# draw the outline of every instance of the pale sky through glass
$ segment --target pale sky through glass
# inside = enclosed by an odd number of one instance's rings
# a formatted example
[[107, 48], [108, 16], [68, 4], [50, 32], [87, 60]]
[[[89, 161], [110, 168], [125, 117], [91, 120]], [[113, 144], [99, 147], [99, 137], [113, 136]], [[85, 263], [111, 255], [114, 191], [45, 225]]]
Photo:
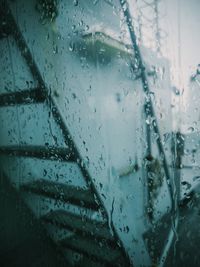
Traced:
[[[186, 115], [181, 115], [178, 128], [183, 121], [187, 121], [186, 117], [188, 112], [193, 112], [187, 110], [187, 105], [189, 101], [192, 101], [190, 91], [191, 84], [190, 81], [191, 76], [196, 72], [197, 66], [200, 62], [199, 50], [200, 38], [200, 15], [199, 17], [200, 9], [200, 0], [158, 0], [159, 13], [160, 17], [158, 21], [160, 29], [168, 34], [163, 38], [161, 49], [163, 53], [163, 56], [169, 59], [171, 71], [171, 79], [172, 85], [175, 85], [182, 93], [177, 102], [179, 112]], [[155, 42], [155, 37], [150, 22], [143, 27], [144, 43], [145, 46], [151, 47], [151, 41]], [[155, 0], [129, 0], [130, 9], [135, 19], [138, 15], [137, 7], [143, 6], [144, 2], [151, 3]], [[152, 18], [153, 14], [145, 9], [146, 15], [148, 18]]]

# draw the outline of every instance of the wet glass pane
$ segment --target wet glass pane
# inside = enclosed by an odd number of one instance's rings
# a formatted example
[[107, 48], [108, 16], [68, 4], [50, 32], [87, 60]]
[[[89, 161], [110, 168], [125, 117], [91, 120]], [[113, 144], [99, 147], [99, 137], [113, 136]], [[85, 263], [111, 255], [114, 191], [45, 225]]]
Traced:
[[145, 0], [29, 0], [8, 1], [2, 0], [0, 4], [0, 221], [0, 266], [67, 266], [71, 267], [102, 266], [200, 266], [200, 259], [198, 245], [200, 241], [199, 222], [199, 162], [200, 158], [199, 119], [199, 107], [200, 65], [198, 57], [199, 33], [199, 1]]

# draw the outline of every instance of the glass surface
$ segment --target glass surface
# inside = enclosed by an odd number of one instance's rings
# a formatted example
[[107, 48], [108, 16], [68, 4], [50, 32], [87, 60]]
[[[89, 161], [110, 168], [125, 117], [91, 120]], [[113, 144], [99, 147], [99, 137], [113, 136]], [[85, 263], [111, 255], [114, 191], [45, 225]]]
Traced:
[[199, 162], [200, 158], [199, 119], [199, 103], [200, 67], [198, 59], [199, 41], [199, 1], [159, 0], [91, 0], [87, 1], [73, 0], [20, 0], [16, 1], [3, 1], [0, 5], [0, 174], [1, 181], [0, 222], [0, 239], [0, 250], [2, 266], [91, 266], [200, 266], [200, 257], [198, 252], [199, 234]]

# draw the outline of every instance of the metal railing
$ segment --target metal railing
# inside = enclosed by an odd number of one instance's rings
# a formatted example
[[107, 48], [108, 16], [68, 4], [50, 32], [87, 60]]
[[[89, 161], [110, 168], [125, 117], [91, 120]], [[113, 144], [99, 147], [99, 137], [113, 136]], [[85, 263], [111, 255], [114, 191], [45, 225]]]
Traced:
[[[150, 88], [145, 68], [139, 46], [138, 45], [137, 38], [134, 29], [133, 20], [129, 8], [129, 6], [126, 0], [119, 0], [123, 13], [125, 21], [127, 25], [130, 37], [135, 55], [135, 61], [137, 65], [137, 68], [139, 68], [142, 76], [140, 76], [144, 93], [145, 93], [145, 102], [144, 106], [146, 119], [151, 118], [151, 125], [154, 132], [158, 137], [156, 141], [157, 141], [157, 146], [162, 159], [162, 162], [165, 174], [167, 184], [171, 200], [172, 225], [168, 236], [168, 240], [166, 244], [163, 249], [160, 259], [159, 264], [160, 267], [164, 265], [167, 255], [172, 243], [178, 224], [178, 219], [177, 206], [175, 192], [176, 190], [174, 182], [170, 174], [164, 149], [162, 142], [157, 120], [153, 105], [150, 94]], [[147, 142], [149, 146], [146, 152], [148, 156], [151, 153], [150, 136], [150, 128], [147, 124]]]
[[[75, 158], [78, 165], [88, 186], [95, 195], [99, 203], [102, 208], [102, 213], [108, 221], [109, 214], [92, 179], [82, 158], [65, 123], [65, 121], [58, 107], [47, 86], [33, 57], [25, 39], [17, 24], [7, 1], [3, 1], [0, 5], [1, 10], [3, 10], [3, 13], [7, 18], [9, 33], [12, 34], [18, 47], [28, 66], [33, 76], [38, 82], [37, 90], [39, 90], [39, 97], [45, 97], [47, 105], [51, 108], [51, 111], [55, 121], [60, 128], [62, 132], [64, 139], [66, 145], [68, 145], [74, 158]], [[111, 220], [110, 224], [113, 234], [115, 238], [119, 244], [125, 257], [126, 262], [126, 266], [132, 266], [128, 255], [119, 237], [112, 220]]]

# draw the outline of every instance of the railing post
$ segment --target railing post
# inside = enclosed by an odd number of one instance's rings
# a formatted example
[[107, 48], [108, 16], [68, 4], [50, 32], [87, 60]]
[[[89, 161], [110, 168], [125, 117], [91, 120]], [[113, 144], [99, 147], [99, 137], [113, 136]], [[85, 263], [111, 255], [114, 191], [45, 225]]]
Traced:
[[172, 149], [174, 164], [174, 186], [176, 205], [176, 207], [177, 209], [180, 201], [181, 187], [181, 177], [182, 161], [182, 157], [184, 153], [184, 138], [183, 134], [179, 133], [181, 132], [179, 131], [173, 134], [172, 143]]

